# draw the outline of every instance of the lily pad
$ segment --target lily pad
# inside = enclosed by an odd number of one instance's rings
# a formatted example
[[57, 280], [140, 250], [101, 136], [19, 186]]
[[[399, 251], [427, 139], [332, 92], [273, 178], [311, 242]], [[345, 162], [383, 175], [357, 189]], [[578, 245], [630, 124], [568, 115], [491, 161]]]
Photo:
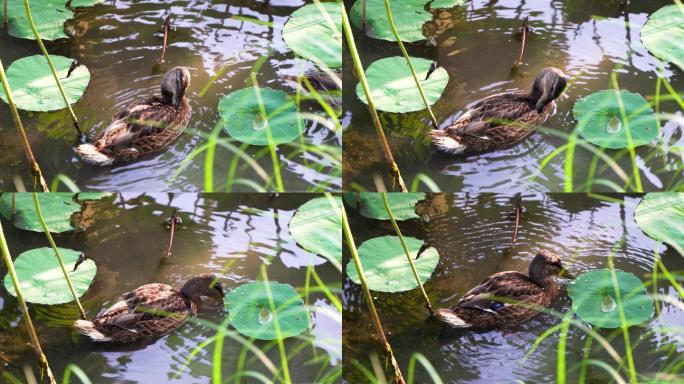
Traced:
[[[366, 69], [366, 73], [372, 97], [377, 109], [388, 112], [402, 113], [418, 111], [426, 108], [404, 57], [396, 56], [381, 59], [373, 63]], [[446, 87], [449, 77], [446, 70], [441, 67], [436, 69], [427, 80], [424, 80], [433, 62], [422, 58], [411, 58], [412, 63], [426, 95], [428, 101], [431, 106], [440, 98]], [[363, 89], [359, 82], [356, 89], [357, 95], [364, 103], [368, 103]]]
[[[41, 54], [18, 59], [10, 65], [7, 71], [7, 77], [17, 108], [29, 111], [53, 111], [65, 108], [65, 104], [46, 59]], [[78, 101], [85, 91], [90, 79], [90, 73], [84, 65], [80, 65], [67, 77], [68, 72], [74, 60], [62, 56], [50, 55], [67, 96], [72, 104]], [[7, 103], [7, 98], [3, 89], [0, 89], [0, 97]]]
[[295, 11], [285, 25], [282, 32], [283, 38], [290, 48], [300, 56], [319, 64], [332, 68], [340, 68], [342, 64], [342, 2], [328, 2], [326, 3], [308, 4]]
[[[425, 193], [388, 193], [388, 199], [389, 205], [396, 220], [400, 221], [419, 218], [415, 211], [416, 203], [426, 198]], [[381, 194], [377, 193], [371, 193], [363, 192], [358, 194], [358, 198], [360, 205], [360, 214], [369, 218], [383, 220], [388, 220], [390, 219], [385, 208]], [[345, 194], [346, 201], [354, 200], [355, 201], [357, 194]]]
[[[73, 17], [73, 12], [65, 8], [66, 0], [30, 0], [32, 18], [42, 40], [54, 40], [68, 37], [64, 32], [64, 25], [65, 21]], [[9, 26], [8, 30], [9, 34], [15, 37], [35, 40], [35, 36], [28, 22], [23, 1], [8, 1], [8, 20]], [[4, 8], [0, 5], [0, 20], [4, 19]]]
[[267, 116], [262, 116], [255, 88], [251, 87], [233, 92], [223, 97], [218, 104], [219, 113], [223, 121], [225, 131], [231, 136], [242, 142], [254, 145], [268, 145], [267, 127], [270, 127], [274, 145], [293, 141], [303, 133], [300, 129], [304, 128], [304, 123], [295, 105], [294, 101], [288, 100], [288, 96], [285, 92], [268, 88], [258, 88], [264, 104], [264, 108]]
[[[291, 285], [274, 282], [268, 282], [259, 281], [239, 286], [228, 293], [224, 299], [224, 303], [229, 313], [230, 323], [235, 327], [237, 331], [247, 336], [262, 340], [273, 340], [278, 338], [275, 327], [276, 317], [279, 323], [282, 338], [292, 337], [300, 334], [308, 329], [310, 325], [308, 313], [300, 296]], [[276, 313], [272, 313], [267, 289], [270, 287]]]
[[104, 0], [72, 0], [70, 4], [71, 7], [74, 8], [83, 7], [87, 7], [95, 5], [104, 2]]
[[[598, 146], [611, 149], [628, 148], [627, 127], [631, 133], [632, 142], [634, 147], [650, 143], [659, 136], [660, 128], [659, 123], [647, 100], [638, 94], [625, 91], [603, 90], [584, 97], [576, 102], [573, 109], [574, 115], [578, 122], [579, 133], [587, 140]], [[620, 105], [618, 97], [621, 97], [627, 119], [623, 120], [620, 110]]]
[[[572, 309], [581, 319], [596, 326], [604, 328], [616, 328], [622, 326], [610, 269], [600, 269], [579, 274], [576, 279], [569, 283], [567, 289], [568, 294], [572, 300]], [[621, 298], [627, 326], [631, 326], [642, 323], [651, 318], [654, 312], [654, 306], [653, 299], [647, 294], [645, 286], [638, 277], [631, 273], [615, 270], [616, 278]]]
[[331, 199], [324, 197], [320, 197], [312, 199], [300, 206], [290, 222], [289, 227], [290, 232], [295, 241], [303, 248], [311, 252], [322, 256], [326, 258], [340, 270], [342, 261], [342, 217], [341, 219], [342, 199], [338, 196]]
[[[74, 300], [52, 248], [45, 247], [29, 250], [19, 255], [14, 262], [22, 293], [27, 302], [50, 305], [67, 303]], [[96, 274], [97, 268], [94, 261], [87, 259], [81, 263], [75, 272], [73, 268], [82, 253], [70, 249], [58, 248], [75, 291], [80, 298], [89, 288]], [[16, 296], [15, 288], [8, 273], [4, 279], [5, 287], [10, 294]]]
[[[74, 213], [79, 212], [82, 208], [78, 201], [74, 201], [74, 195], [70, 193], [39, 193], [38, 197], [43, 217], [51, 233], [59, 233], [73, 231], [75, 228], [72, 224], [71, 218]], [[14, 225], [18, 228], [31, 231], [40, 232], [44, 232], [35, 209], [32, 193], [3, 193], [0, 197], [0, 214], [8, 220], [13, 220]], [[80, 194], [79, 197], [80, 201], [93, 200], [106, 196], [106, 194], [98, 194], [94, 195]], [[14, 207], [14, 215], [12, 215], [12, 207]]]
[[[407, 260], [398, 237], [394, 236], [384, 236], [370, 239], [364, 242], [358, 249], [360, 259], [369, 289], [382, 292], [397, 292], [406, 291], [416, 288], [418, 285]], [[423, 244], [421, 240], [411, 237], [404, 237], [422, 284], [426, 282], [431, 276], [439, 261], [439, 256], [436, 248], [428, 248], [416, 259], [417, 254]], [[355, 263], [351, 260], [347, 265], [347, 274], [351, 280], [360, 285], [360, 282]]]
[[[390, 6], [393, 20], [402, 41], [407, 42], [414, 42], [426, 39], [421, 29], [425, 23], [433, 19], [433, 15], [424, 9], [429, 0], [402, 0], [400, 1], [390, 1]], [[385, 7], [384, 0], [366, 0], [366, 33], [373, 38], [391, 41], [396, 41], [388, 20]], [[351, 9], [350, 16], [351, 22], [359, 29], [363, 29], [363, 6], [364, 0], [357, 0], [353, 5]], [[441, 8], [449, 8], [462, 3], [466, 0], [436, 0], [431, 5], [432, 9]]]
[[684, 8], [674, 4], [665, 6], [661, 8], [650, 16], [641, 31], [641, 40], [649, 51], [659, 58], [673, 63], [684, 71]]
[[661, 193], [650, 193], [646, 194], [635, 210], [635, 220], [641, 229], [649, 236], [655, 239], [669, 244], [676, 249], [684, 256], [684, 193], [666, 192]]

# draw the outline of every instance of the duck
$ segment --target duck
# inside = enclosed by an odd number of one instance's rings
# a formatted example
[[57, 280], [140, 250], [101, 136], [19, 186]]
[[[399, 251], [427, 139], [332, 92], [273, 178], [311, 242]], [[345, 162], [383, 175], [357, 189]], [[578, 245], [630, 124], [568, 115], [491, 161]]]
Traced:
[[188, 124], [192, 113], [191, 107], [185, 94], [190, 84], [190, 74], [187, 68], [181, 67], [175, 67], [164, 75], [161, 82], [161, 95], [157, 95], [147, 98], [128, 107], [114, 116], [105, 130], [98, 135], [89, 143], [79, 145], [76, 149], [77, 155], [87, 163], [97, 166], [104, 167], [132, 161], [146, 155], [161, 151], [181, 135]]
[[471, 328], [482, 329], [499, 328], [521, 323], [538, 314], [541, 308], [549, 306], [559, 294], [559, 288], [553, 276], [569, 278], [575, 278], [563, 267], [560, 256], [547, 251], [541, 251], [535, 255], [529, 266], [528, 275], [515, 271], [507, 271], [495, 273], [470, 290], [450, 309], [440, 308], [435, 311], [435, 319], [451, 328]]
[[78, 320], [73, 324], [77, 330], [95, 342], [131, 343], [158, 338], [169, 333], [184, 324], [187, 319], [197, 315], [202, 297], [207, 297], [220, 300], [225, 296], [221, 283], [214, 274], [201, 274], [188, 280], [180, 290], [166, 284], [154, 283], [144, 285], [122, 295], [117, 302], [102, 311], [92, 320]]
[[457, 155], [467, 153], [481, 153], [514, 145], [520, 142], [533, 132], [536, 127], [544, 123], [555, 109], [555, 100], [562, 94], [567, 85], [568, 77], [558, 68], [549, 67], [543, 69], [535, 79], [530, 93], [518, 91], [499, 93], [485, 98], [477, 102], [452, 124], [443, 130], [433, 130], [429, 132], [433, 146], [440, 152], [452, 155]]

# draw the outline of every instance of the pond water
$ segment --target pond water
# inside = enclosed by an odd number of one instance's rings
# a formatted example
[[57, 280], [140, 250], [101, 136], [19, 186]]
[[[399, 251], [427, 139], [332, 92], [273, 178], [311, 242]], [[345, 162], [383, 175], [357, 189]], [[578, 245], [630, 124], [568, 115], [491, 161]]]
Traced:
[[[434, 307], [451, 307], [468, 290], [493, 273], [507, 270], [526, 271], [533, 255], [539, 250], [548, 250], [563, 256], [564, 264], [573, 274], [608, 267], [608, 258], [614, 250], [615, 268], [633, 273], [648, 285], [654, 262], [654, 252], [659, 253], [666, 267], [680, 278], [684, 265], [684, 259], [672, 249], [646, 236], [634, 222], [634, 209], [641, 199], [637, 196], [611, 196], [619, 201], [606, 201], [581, 195], [545, 194], [522, 196], [524, 212], [520, 225], [517, 244], [511, 245], [515, 219], [514, 208], [516, 197], [501, 195], [437, 194], [428, 199], [416, 212], [429, 217], [429, 221], [416, 219], [399, 223], [402, 233], [425, 241], [440, 252], [440, 260], [434, 273], [424, 287]], [[539, 335], [562, 320], [551, 315], [541, 314], [518, 326], [501, 330], [442, 333], [442, 327], [430, 319], [418, 289], [394, 294], [373, 292], [377, 309], [400, 366], [406, 376], [409, 357], [415, 352], [425, 355], [445, 383], [483, 383], [505, 382], [550, 383], [556, 381], [557, 332], [544, 341], [527, 360], [522, 359]], [[660, 313], [643, 325], [631, 327], [629, 331], [638, 373], [648, 375], [657, 372], [684, 350], [681, 340], [684, 321], [683, 312], [674, 305], [660, 303]], [[382, 355], [361, 289], [347, 278], [344, 283], [344, 377], [347, 382], [362, 382], [365, 376], [352, 364], [355, 359], [372, 372], [369, 356], [372, 351]], [[351, 210], [350, 219], [357, 246], [371, 237], [395, 234], [390, 223], [366, 219]], [[568, 334], [566, 358], [568, 382], [577, 383], [578, 375], [576, 364], [582, 360], [586, 334], [572, 325]], [[594, 329], [607, 339], [620, 355], [624, 357], [624, 342], [620, 332]], [[564, 291], [565, 283], [561, 282], [562, 294], [551, 308], [564, 314], [570, 310], [570, 301]], [[657, 286], [657, 292], [670, 297], [681, 305], [681, 300], [672, 286], [662, 279]], [[611, 382], [606, 372], [596, 368], [590, 368], [588, 378], [591, 383]], [[591, 358], [602, 360], [615, 367], [616, 363], [594, 343]], [[432, 382], [418, 363], [415, 382]], [[653, 294], [653, 286], [647, 288]]]
[[[621, 8], [621, 1], [580, 0], [566, 1], [536, 0], [473, 0], [452, 9], [434, 11], [434, 20], [424, 25], [424, 32], [433, 39], [406, 45], [410, 55], [436, 61], [448, 71], [450, 77], [445, 92], [432, 108], [442, 129], [454, 121], [475, 101], [499, 92], [530, 89], [534, 78], [543, 67], [553, 66], [562, 69], [571, 79], [569, 88], [557, 103], [557, 112], [543, 124], [550, 132], [537, 132], [518, 145], [486, 154], [453, 157], [439, 154], [432, 149], [427, 133], [432, 127], [425, 111], [405, 114], [380, 113], [380, 118], [404, 180], [409, 185], [420, 175], [429, 176], [440, 190], [449, 192], [472, 191], [562, 191], [565, 185], [565, 153], [555, 156], [539, 175], [540, 162], [565, 143], [577, 124], [571, 109], [578, 99], [600, 90], [611, 89], [611, 72], [616, 71], [620, 89], [638, 93], [648, 98], [655, 94], [659, 61], [646, 50], [640, 39], [640, 32], [649, 15], [664, 5], [672, 4], [671, 0], [631, 1], [626, 8]], [[358, 80], [351, 70], [352, 62], [348, 53], [345, 57], [344, 110], [352, 117], [350, 127], [344, 134], [345, 189], [375, 190], [374, 178], [379, 174], [390, 187], [389, 173], [367, 107], [354, 95]], [[681, 125], [674, 121], [661, 121], [662, 133], [659, 141], [636, 149], [636, 159], [645, 191], [650, 191], [682, 187], [682, 155], [675, 149], [684, 143]], [[365, 68], [378, 59], [402, 54], [397, 44], [368, 37], [358, 28], [354, 28], [356, 43]], [[577, 147], [574, 160], [574, 190], [586, 190], [587, 172], [595, 155], [589, 150]], [[591, 189], [598, 191], [611, 191], [613, 182], [623, 189], [625, 183], [600, 160], [596, 180]], [[516, 75], [510, 69], [520, 53], [521, 40], [518, 32], [526, 16], [534, 30], [527, 39], [523, 63]], [[679, 93], [684, 87], [684, 77], [680, 68], [668, 64], [661, 73]], [[632, 169], [627, 151], [605, 150], [629, 176]], [[681, 107], [673, 101], [661, 101], [660, 111], [681, 116]], [[420, 189], [428, 190], [426, 184], [420, 183]]]
[[[111, 168], [101, 169], [83, 164], [73, 153], [78, 138], [66, 110], [49, 113], [20, 113], [31, 143], [48, 182], [61, 173], [74, 180], [81, 190], [122, 191], [210, 191], [205, 182], [205, 153], [198, 155], [183, 169], [180, 163], [207, 142], [207, 138], [219, 121], [217, 107], [219, 99], [232, 91], [251, 86], [250, 71], [261, 56], [269, 56], [258, 73], [259, 85], [295, 94], [296, 82], [287, 79], [313, 69], [313, 65], [296, 57], [282, 39], [281, 31], [290, 14], [308, 1], [300, 0], [253, 1], [239, 0], [220, 2], [188, 0], [167, 2], [151, 1], [106, 1], [93, 7], [78, 9], [75, 18], [65, 24], [74, 37], [46, 43], [49, 53], [76, 59], [90, 69], [92, 79], [82, 99], [73, 107], [86, 134], [92, 137], [103, 130], [113, 115], [133, 102], [158, 92], [161, 76], [175, 66], [189, 66], [192, 80], [188, 95], [193, 111], [191, 120], [183, 135], [160, 154], [149, 156], [140, 161]], [[278, 148], [285, 191], [317, 191], [338, 190], [341, 186], [340, 164], [311, 151], [299, 152], [299, 141]], [[0, 165], [4, 170], [0, 175], [0, 190], [15, 190], [13, 176], [18, 175], [29, 185], [30, 175], [7, 104], [0, 102]], [[41, 53], [35, 41], [14, 38], [0, 32], [0, 57], [6, 69], [16, 59]], [[341, 154], [341, 135], [330, 130], [322, 123], [308, 121], [303, 142], [311, 146], [329, 146], [332, 153]], [[226, 182], [235, 153], [218, 146], [213, 167], [213, 191], [226, 190]], [[234, 179], [233, 191], [252, 191], [251, 182], [273, 191], [244, 160], [240, 159]], [[163, 18], [169, 11], [173, 14], [176, 31], [170, 33], [165, 62], [156, 70], [155, 65], [161, 53], [162, 39], [159, 33]], [[245, 146], [244, 151], [260, 165], [268, 175], [272, 175], [272, 162], [265, 146]], [[241, 17], [273, 23], [274, 28], [234, 18]], [[319, 114], [320, 107], [303, 102], [302, 109]], [[241, 144], [222, 132], [218, 136], [239, 148]]]
[[[329, 289], [338, 295], [340, 287], [340, 272], [328, 262], [301, 249], [289, 235], [288, 224], [296, 209], [314, 196], [292, 194], [276, 197], [265, 194], [141, 194], [122, 194], [89, 203], [78, 223], [86, 230], [54, 237], [59, 246], [82, 251], [98, 265], [98, 271], [92, 286], [81, 300], [89, 318], [95, 317], [101, 307], [112, 304], [120, 295], [147, 283], [158, 282], [180, 287], [189, 277], [210, 271], [218, 275], [226, 291], [259, 278], [260, 266], [266, 263], [269, 280], [294, 286], [303, 297], [308, 265], [315, 265], [315, 270]], [[243, 346], [229, 336], [225, 338], [220, 359], [215, 364], [213, 343], [200, 351], [187, 366], [183, 366], [193, 349], [215, 335], [216, 331], [199, 322], [206, 321], [218, 325], [228, 316], [223, 307], [206, 300], [197, 318], [149, 345], [114, 346], [94, 344], [76, 333], [70, 326], [78, 315], [72, 305], [46, 306], [29, 304], [37, 332], [54, 373], [60, 379], [67, 364], [77, 364], [96, 383], [208, 383], [216, 368], [221, 368], [224, 381], [233, 374]], [[293, 382], [311, 382], [341, 368], [341, 316], [322, 292], [310, 290], [308, 303], [316, 309], [312, 319], [313, 329], [299, 336], [284, 341]], [[21, 379], [23, 363], [35, 367], [35, 357], [27, 342], [27, 334], [16, 299], [8, 294], [3, 285], [0, 289], [0, 341], [4, 344], [0, 358], [10, 358], [4, 368]], [[30, 248], [47, 246], [44, 234], [16, 230], [8, 221], [2, 221], [13, 257]], [[160, 266], [159, 261], [169, 242], [169, 233], [164, 224], [175, 207], [183, 223], [176, 228], [172, 252], [168, 263]], [[273, 342], [257, 341], [254, 343], [278, 369], [280, 359], [278, 349]], [[243, 371], [255, 371], [271, 378], [273, 374], [249, 351]], [[3, 266], [0, 270], [2, 277], [8, 272]], [[170, 380], [175, 373], [180, 374], [176, 380]]]

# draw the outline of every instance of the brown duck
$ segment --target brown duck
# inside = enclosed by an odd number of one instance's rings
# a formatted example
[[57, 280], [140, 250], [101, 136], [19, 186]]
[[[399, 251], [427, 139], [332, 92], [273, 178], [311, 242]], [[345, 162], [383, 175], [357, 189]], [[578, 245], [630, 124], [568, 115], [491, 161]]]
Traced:
[[474, 105], [455, 122], [444, 130], [432, 130], [429, 134], [435, 147], [442, 152], [454, 155], [465, 153], [473, 153], [484, 152], [516, 144], [524, 139], [533, 132], [536, 127], [544, 123], [556, 107], [554, 101], [561, 95], [567, 84], [567, 77], [560, 69], [548, 67], [542, 70], [535, 80], [532, 89], [529, 93], [521, 92], [509, 92], [496, 94], [481, 100]]
[[105, 130], [101, 133], [89, 144], [82, 144], [76, 150], [77, 154], [86, 162], [100, 166], [105, 166], [132, 161], [145, 155], [158, 152], [162, 150], [179, 137], [189, 122], [191, 115], [191, 107], [185, 95], [187, 89], [190, 84], [190, 72], [185, 68], [177, 66], [164, 75], [161, 84], [161, 96], [153, 96], [131, 106], [115, 115]]
[[162, 336], [181, 326], [189, 317], [197, 315], [201, 296], [219, 299], [224, 297], [223, 289], [221, 284], [213, 274], [203, 274], [189, 279], [179, 291], [168, 285], [156, 283], [144, 285], [121, 296], [117, 302], [99, 314], [92, 321], [76, 320], [75, 325], [79, 332], [98, 342], [130, 343], [144, 340], [148, 340]]
[[553, 276], [573, 277], [563, 267], [559, 256], [546, 251], [542, 251], [534, 257], [529, 267], [528, 275], [519, 272], [511, 271], [495, 273], [469, 291], [450, 309], [437, 309], [435, 313], [436, 319], [453, 328], [491, 328], [517, 324], [527, 320], [539, 312], [539, 308], [549, 306], [559, 293], [559, 289]]

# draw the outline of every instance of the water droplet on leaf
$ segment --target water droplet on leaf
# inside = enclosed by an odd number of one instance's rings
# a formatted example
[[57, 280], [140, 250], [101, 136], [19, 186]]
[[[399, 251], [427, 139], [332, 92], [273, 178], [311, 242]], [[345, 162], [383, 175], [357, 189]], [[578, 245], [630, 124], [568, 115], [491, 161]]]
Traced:
[[258, 323], [263, 325], [268, 324], [273, 320], [273, 316], [270, 310], [265, 307], [262, 307], [259, 312], [258, 317]]
[[604, 294], [601, 305], [601, 311], [605, 313], [611, 312], [614, 311], [617, 306], [616, 303], [610, 295], [606, 294]]
[[266, 129], [266, 120], [261, 114], [257, 114], [254, 118], [253, 125], [253, 129], [256, 131], [262, 131]]
[[621, 121], [616, 116], [612, 116], [609, 121], [607, 125], [607, 132], [610, 133], [617, 133], [621, 131]]

